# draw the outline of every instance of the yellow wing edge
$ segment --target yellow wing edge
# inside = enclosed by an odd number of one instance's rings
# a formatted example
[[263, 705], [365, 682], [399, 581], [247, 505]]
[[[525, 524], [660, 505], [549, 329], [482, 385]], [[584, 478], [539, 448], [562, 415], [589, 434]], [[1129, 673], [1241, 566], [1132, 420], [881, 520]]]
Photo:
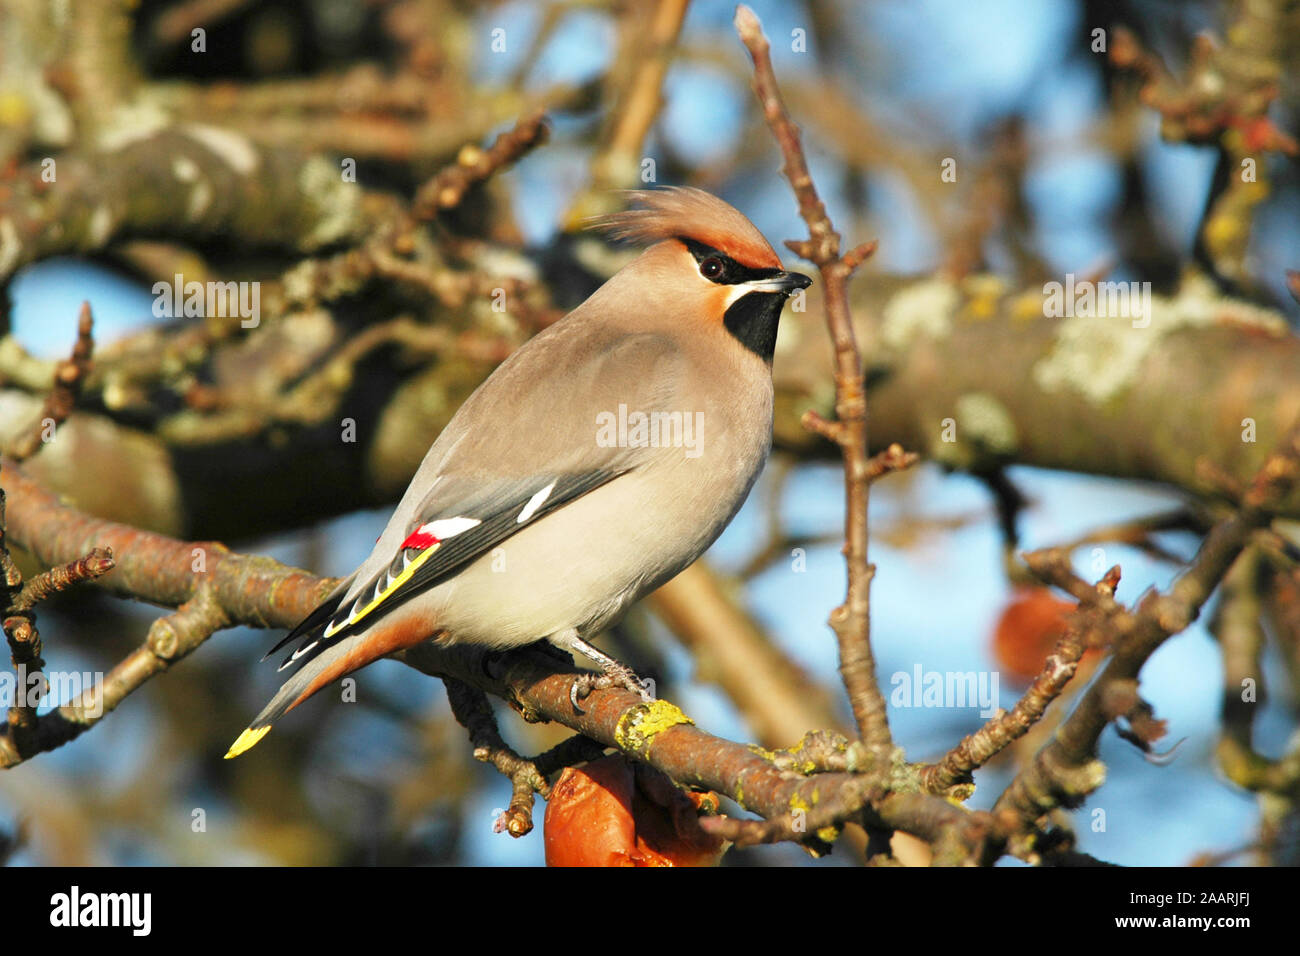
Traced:
[[326, 628], [323, 637], [328, 638], [344, 628], [355, 624], [367, 616], [412, 577], [422, 564], [426, 562], [441, 546], [441, 541], [425, 549], [389, 584], [361, 610], [355, 616], [351, 616], [337, 627], [330, 626]]

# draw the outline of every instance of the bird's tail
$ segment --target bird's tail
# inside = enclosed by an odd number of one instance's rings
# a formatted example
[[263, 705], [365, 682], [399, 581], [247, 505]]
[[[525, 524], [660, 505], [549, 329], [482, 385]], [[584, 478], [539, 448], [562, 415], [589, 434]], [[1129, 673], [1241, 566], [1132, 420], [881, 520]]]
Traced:
[[236, 757], [255, 746], [270, 730], [272, 724], [309, 695], [304, 693], [316, 677], [315, 668], [308, 666], [300, 670], [284, 683], [278, 691], [256, 717], [234, 742], [225, 755], [225, 759]]
[[[269, 732], [274, 722], [329, 681], [320, 681], [322, 670], [329, 665], [328, 652], [309, 662], [288, 679], [249, 725], [234, 742], [225, 755], [225, 759], [231, 759], [252, 748]], [[319, 681], [318, 687], [311, 686]]]
[[[319, 652], [305, 660], [231, 746], [225, 757], [229, 759], [240, 755], [262, 740], [276, 720], [320, 690], [342, 677], [380, 658], [442, 634], [421, 614], [399, 612], [382, 618], [365, 628], [349, 632], [334, 642], [314, 642], [310, 632], [304, 632], [304, 647], [311, 647]], [[317, 625], [324, 632], [325, 622]]]

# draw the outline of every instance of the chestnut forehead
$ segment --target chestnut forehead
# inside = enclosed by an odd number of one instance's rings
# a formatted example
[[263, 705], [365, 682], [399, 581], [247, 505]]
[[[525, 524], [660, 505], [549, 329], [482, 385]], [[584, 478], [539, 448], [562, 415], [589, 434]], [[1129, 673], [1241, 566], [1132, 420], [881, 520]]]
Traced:
[[759, 269], [769, 269], [778, 268], [782, 265], [771, 248], [765, 242], [760, 244], [748, 241], [744, 236], [730, 234], [724, 231], [704, 230], [697, 229], [677, 235], [678, 239], [689, 246], [693, 244], [705, 247], [745, 267]]

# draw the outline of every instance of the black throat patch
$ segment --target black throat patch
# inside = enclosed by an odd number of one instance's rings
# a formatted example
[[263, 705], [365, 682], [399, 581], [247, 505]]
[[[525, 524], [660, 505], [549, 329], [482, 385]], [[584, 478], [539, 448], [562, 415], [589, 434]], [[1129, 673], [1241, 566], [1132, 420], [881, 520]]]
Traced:
[[728, 308], [724, 317], [724, 326], [743, 346], [761, 358], [770, 365], [773, 360], [780, 318], [787, 296], [780, 292], [756, 292], [745, 294]]

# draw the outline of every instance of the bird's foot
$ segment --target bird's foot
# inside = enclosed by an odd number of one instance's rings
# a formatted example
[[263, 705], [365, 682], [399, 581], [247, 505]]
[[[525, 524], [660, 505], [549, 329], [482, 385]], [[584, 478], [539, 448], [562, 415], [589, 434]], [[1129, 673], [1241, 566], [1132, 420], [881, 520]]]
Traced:
[[649, 689], [650, 683], [642, 680], [628, 667], [617, 661], [605, 666], [603, 674], [584, 673], [576, 677], [570, 686], [570, 701], [576, 713], [584, 713], [578, 702], [587, 698], [593, 690], [621, 687], [635, 693], [645, 702], [652, 702], [654, 698]]
[[557, 633], [548, 638], [549, 643], [571, 653], [580, 653], [598, 665], [604, 673], [598, 674], [585, 673], [576, 677], [570, 687], [570, 701], [576, 713], [583, 713], [578, 702], [590, 695], [593, 690], [615, 687], [623, 687], [635, 693], [646, 703], [655, 699], [650, 689], [653, 685], [638, 678], [631, 668], [584, 641], [574, 628]]

